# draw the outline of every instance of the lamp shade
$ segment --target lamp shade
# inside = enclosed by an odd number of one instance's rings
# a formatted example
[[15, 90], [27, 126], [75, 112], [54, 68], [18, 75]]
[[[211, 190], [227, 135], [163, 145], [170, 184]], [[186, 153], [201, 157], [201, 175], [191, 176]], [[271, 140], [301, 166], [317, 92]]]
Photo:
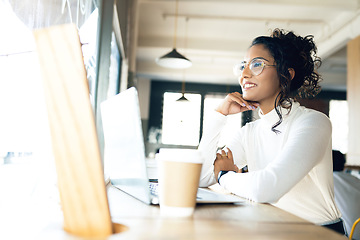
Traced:
[[188, 68], [188, 67], [192, 66], [192, 62], [188, 59], [182, 55], [178, 52], [177, 51], [175, 47], [172, 51], [157, 59], [156, 60], [157, 64], [163, 67], [169, 68], [180, 69]]
[[188, 102], [189, 101], [184, 95], [184, 93], [180, 98], [175, 101], [180, 102]]

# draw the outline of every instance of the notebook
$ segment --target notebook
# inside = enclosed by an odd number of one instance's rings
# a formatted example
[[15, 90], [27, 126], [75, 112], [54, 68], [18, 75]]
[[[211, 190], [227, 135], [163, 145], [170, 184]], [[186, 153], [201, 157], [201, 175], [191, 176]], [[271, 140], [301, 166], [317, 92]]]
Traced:
[[[101, 114], [104, 136], [105, 145], [104, 150], [104, 168], [105, 174], [109, 176], [112, 185], [117, 188], [142, 201], [148, 204], [159, 204], [159, 198], [156, 194], [156, 184], [149, 181], [146, 163], [145, 151], [139, 104], [137, 88], [132, 87], [108, 99], [101, 104]], [[245, 201], [233, 195], [220, 194], [205, 188], [198, 188], [197, 203], [237, 203]]]

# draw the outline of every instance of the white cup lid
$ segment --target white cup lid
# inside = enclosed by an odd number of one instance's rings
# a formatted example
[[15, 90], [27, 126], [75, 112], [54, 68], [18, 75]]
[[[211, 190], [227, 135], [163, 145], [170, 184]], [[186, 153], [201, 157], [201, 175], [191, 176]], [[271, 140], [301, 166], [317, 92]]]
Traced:
[[156, 156], [157, 161], [158, 160], [171, 161], [182, 162], [203, 163], [202, 155], [200, 151], [196, 149], [189, 149], [169, 148], [162, 148]]

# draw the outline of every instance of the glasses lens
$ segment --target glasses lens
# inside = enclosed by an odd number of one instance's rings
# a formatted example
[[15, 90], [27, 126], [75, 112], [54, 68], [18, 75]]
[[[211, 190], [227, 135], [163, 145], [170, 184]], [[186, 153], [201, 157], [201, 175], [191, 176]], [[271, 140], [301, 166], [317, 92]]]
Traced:
[[235, 76], [240, 76], [245, 68], [245, 64], [244, 62], [242, 63], [236, 64], [233, 68], [233, 72]]
[[260, 60], [261, 59], [257, 59], [251, 62], [249, 67], [253, 73], [255, 75], [259, 75], [262, 71], [265, 66], [265, 65], [264, 61]]

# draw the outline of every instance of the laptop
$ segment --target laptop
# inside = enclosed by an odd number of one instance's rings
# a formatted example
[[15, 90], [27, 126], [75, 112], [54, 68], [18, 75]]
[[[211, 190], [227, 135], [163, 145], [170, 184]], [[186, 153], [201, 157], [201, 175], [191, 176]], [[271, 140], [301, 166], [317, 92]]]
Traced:
[[[144, 142], [139, 105], [138, 94], [136, 88], [132, 87], [108, 99], [101, 104], [101, 115], [103, 127], [105, 145], [104, 150], [104, 168], [105, 174], [109, 176], [112, 185], [147, 204], [159, 204], [159, 198], [157, 194], [157, 183], [153, 183], [149, 181], [146, 162]], [[206, 188], [198, 188], [197, 203], [235, 203], [244, 202], [244, 200], [233, 195], [220, 194]]]

